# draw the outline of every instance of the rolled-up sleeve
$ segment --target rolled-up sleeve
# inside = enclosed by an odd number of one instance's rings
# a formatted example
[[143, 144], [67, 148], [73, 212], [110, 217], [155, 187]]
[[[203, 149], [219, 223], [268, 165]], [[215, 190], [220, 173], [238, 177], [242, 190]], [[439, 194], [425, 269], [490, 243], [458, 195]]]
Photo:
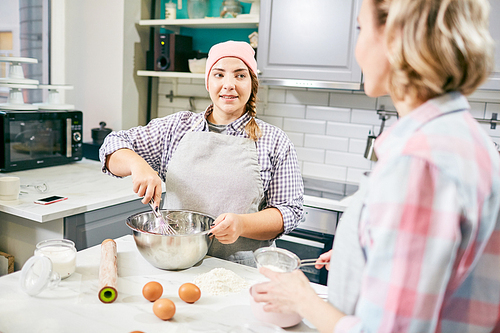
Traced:
[[102, 172], [115, 176], [106, 167], [106, 160], [107, 156], [120, 149], [129, 149], [135, 152], [139, 155], [155, 170], [160, 174], [163, 170], [161, 161], [166, 149], [169, 149], [166, 145], [170, 131], [176, 119], [171, 117], [160, 118], [152, 120], [147, 126], [140, 126], [127, 130], [112, 132], [106, 137], [99, 151], [99, 156], [102, 167]]

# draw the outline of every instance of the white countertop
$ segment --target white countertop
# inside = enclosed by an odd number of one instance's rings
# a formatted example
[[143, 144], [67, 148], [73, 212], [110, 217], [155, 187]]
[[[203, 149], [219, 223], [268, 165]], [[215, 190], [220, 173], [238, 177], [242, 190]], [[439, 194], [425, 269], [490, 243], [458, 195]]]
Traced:
[[341, 212], [345, 211], [351, 199], [351, 196], [344, 198], [341, 200], [337, 200], [306, 195], [304, 195], [304, 205], [307, 206], [317, 208]]
[[[136, 330], [147, 332], [226, 332], [232, 327], [239, 324], [257, 322], [251, 312], [248, 289], [236, 293], [223, 296], [202, 295], [201, 299], [193, 304], [184, 303], [178, 296], [177, 292], [180, 285], [186, 282], [193, 282], [196, 277], [217, 267], [229, 269], [252, 284], [265, 279], [256, 269], [215, 258], [206, 258], [197, 266], [181, 271], [169, 271], [158, 269], [149, 264], [139, 253], [132, 236], [128, 235], [117, 239], [118, 263], [118, 296], [116, 301], [110, 304], [101, 303], [98, 298], [98, 275], [100, 259], [100, 245], [78, 252], [76, 271], [72, 276], [60, 282], [59, 286], [51, 290], [45, 290], [36, 297], [30, 297], [22, 291], [19, 285], [20, 272], [13, 273], [0, 278], [0, 332], [52, 332], [86, 332], [130, 332]], [[172, 320], [162, 321], [152, 313], [152, 303], [142, 297], [142, 287], [149, 281], [159, 281], [164, 289], [162, 297], [171, 299], [176, 304], [176, 313]], [[285, 330], [293, 332], [317, 332], [307, 321], [303, 321], [298, 325]], [[327, 292], [325, 286], [312, 284], [317, 292], [323, 294]]]
[[[16, 172], [0, 173], [0, 177], [5, 176], [15, 176], [20, 177], [21, 185], [31, 185], [45, 182], [48, 186], [48, 192], [40, 193], [32, 187], [21, 187], [21, 193], [17, 201], [0, 201], [0, 211], [38, 222], [45, 222], [133, 200], [139, 197], [133, 192], [131, 177], [120, 179], [101, 173], [101, 162], [84, 159], [82, 161], [60, 166], [42, 168]], [[34, 204], [34, 200], [52, 195], [67, 196], [67, 200], [47, 205]]]

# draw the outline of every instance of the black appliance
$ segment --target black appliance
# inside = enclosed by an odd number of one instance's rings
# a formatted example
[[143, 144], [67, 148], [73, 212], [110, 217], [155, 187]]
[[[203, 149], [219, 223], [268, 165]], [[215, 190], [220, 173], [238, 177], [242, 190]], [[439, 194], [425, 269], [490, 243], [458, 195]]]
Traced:
[[[277, 247], [286, 249], [296, 254], [301, 260], [318, 258], [321, 254], [329, 251], [332, 247], [334, 236], [335, 235], [297, 228], [288, 234], [281, 237], [280, 239], [276, 240], [276, 245]], [[325, 268], [317, 269], [313, 266], [304, 266], [301, 269], [311, 282], [327, 285], [328, 272]]]
[[0, 111], [0, 171], [5, 172], [24, 170], [65, 164], [82, 159], [82, 111]]
[[189, 72], [188, 59], [194, 58], [194, 53], [192, 47], [192, 37], [176, 34], [156, 33], [154, 43], [154, 57], [153, 70], [158, 71], [166, 71]]
[[[330, 250], [334, 241], [334, 237], [338, 222], [339, 222], [342, 212], [306, 204], [304, 206], [304, 216], [298, 227], [288, 234], [283, 236], [276, 241], [276, 246], [282, 248], [289, 250], [296, 254], [300, 259], [313, 259], [318, 258], [321, 254]], [[330, 181], [305, 177], [303, 178], [304, 186], [304, 194], [313, 197], [323, 198], [335, 200], [340, 200], [355, 193], [358, 189], [358, 185], [346, 182]], [[317, 269], [312, 266], [304, 266], [301, 269], [311, 282], [327, 285], [328, 272], [325, 268]]]

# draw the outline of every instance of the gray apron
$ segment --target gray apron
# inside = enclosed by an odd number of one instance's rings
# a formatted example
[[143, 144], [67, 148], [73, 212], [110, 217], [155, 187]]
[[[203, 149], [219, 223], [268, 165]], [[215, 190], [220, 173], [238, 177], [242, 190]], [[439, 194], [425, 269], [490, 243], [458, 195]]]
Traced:
[[361, 287], [362, 276], [366, 260], [360, 244], [359, 235], [359, 225], [361, 214], [363, 207], [363, 201], [367, 193], [368, 181], [366, 174], [361, 179], [358, 191], [354, 194], [348, 207], [342, 216], [336, 231], [330, 263], [330, 269], [328, 277], [328, 301], [347, 315], [353, 315], [357, 304]]
[[[255, 142], [249, 139], [209, 132], [195, 132], [189, 131], [181, 140], [169, 163], [166, 178], [166, 191], [164, 203], [164, 209], [184, 209], [204, 213], [215, 218], [224, 213], [247, 214], [257, 212], [264, 197], [257, 152]], [[239, 237], [236, 242], [229, 244], [222, 244], [214, 238], [208, 254], [216, 257], [251, 266], [255, 266], [253, 251], [260, 247], [270, 246], [271, 241], [263, 241]]]

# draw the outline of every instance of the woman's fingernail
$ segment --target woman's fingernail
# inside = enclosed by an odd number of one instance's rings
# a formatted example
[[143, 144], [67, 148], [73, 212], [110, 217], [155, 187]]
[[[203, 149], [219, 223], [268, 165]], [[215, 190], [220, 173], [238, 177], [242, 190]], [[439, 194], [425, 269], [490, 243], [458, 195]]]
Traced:
[[211, 237], [212, 235], [211, 231], [209, 234], [208, 232], [208, 236]]

